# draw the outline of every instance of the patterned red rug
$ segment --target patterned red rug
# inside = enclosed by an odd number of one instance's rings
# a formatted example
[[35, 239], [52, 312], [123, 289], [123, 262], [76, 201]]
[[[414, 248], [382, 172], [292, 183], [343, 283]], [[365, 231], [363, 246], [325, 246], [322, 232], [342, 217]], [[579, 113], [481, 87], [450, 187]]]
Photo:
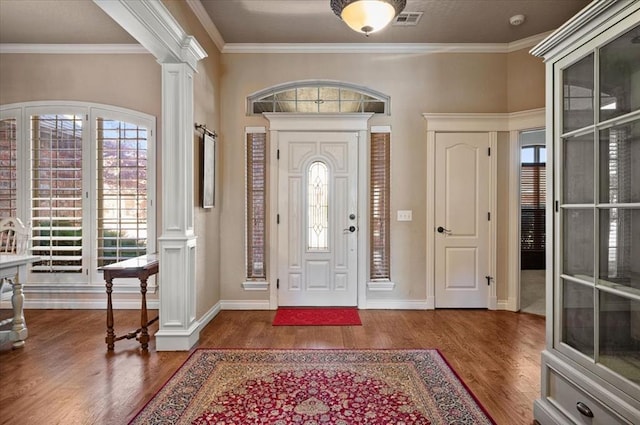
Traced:
[[337, 326], [358, 325], [362, 325], [357, 308], [279, 308], [276, 313], [273, 323], [274, 326]]
[[226, 350], [200, 349], [195, 351], [185, 363], [129, 424], [215, 424], [219, 425], [262, 424], [286, 425], [337, 424], [345, 425], [358, 424], [378, 425], [387, 424], [495, 424], [437, 350]]

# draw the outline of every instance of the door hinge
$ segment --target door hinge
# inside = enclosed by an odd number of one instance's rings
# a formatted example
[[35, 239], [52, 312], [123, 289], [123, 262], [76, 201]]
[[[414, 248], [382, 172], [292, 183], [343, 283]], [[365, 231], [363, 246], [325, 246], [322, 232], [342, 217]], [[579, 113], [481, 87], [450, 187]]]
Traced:
[[491, 214], [489, 211], [487, 214], [487, 220], [490, 221], [491, 219]]
[[277, 149], [277, 153], [276, 157], [277, 155], [277, 160], [281, 159], [280, 158], [280, 151], [281, 150]]
[[485, 277], [487, 281], [487, 285], [490, 286], [491, 282], [493, 279], [493, 277], [491, 276], [485, 276]]
[[276, 284], [277, 289], [279, 289], [280, 285], [279, 279], [277, 279]]
[[281, 215], [277, 214], [276, 219], [277, 224], [281, 223], [280, 222], [280, 216]]
[[491, 156], [491, 149], [489, 146], [487, 152], [488, 152], [488, 156]]

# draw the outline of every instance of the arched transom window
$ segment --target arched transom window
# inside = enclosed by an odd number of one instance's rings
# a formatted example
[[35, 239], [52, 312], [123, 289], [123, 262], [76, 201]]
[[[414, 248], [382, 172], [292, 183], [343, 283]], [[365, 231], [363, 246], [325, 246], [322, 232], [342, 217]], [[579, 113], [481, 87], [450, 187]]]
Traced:
[[331, 81], [301, 81], [271, 87], [249, 96], [247, 108], [249, 115], [260, 114], [266, 112], [297, 113], [366, 113], [389, 114], [389, 97], [381, 93], [373, 91], [367, 88], [346, 83]]

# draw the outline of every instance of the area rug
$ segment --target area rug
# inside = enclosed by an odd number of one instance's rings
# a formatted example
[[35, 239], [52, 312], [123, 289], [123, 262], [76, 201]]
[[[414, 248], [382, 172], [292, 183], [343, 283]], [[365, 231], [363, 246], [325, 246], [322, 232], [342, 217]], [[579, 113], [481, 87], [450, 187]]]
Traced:
[[273, 323], [274, 326], [337, 326], [362, 325], [357, 308], [279, 308], [276, 313]]
[[443, 424], [496, 424], [437, 350], [263, 350], [197, 349], [129, 424], [195, 424], [238, 425], [242, 424], [305, 425], [335, 424], [340, 425], [365, 424], [369, 425], [396, 424], [432, 425]]

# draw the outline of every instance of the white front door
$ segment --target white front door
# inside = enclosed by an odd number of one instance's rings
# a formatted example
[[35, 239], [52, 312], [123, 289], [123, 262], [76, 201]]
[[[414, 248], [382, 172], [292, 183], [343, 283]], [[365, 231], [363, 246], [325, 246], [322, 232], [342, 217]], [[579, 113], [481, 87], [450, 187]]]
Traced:
[[435, 150], [436, 177], [435, 182], [435, 308], [488, 308], [488, 295], [489, 289], [486, 276], [490, 274], [489, 254], [490, 250], [490, 224], [488, 215], [490, 211], [490, 178], [489, 137], [488, 133], [438, 133], [436, 137]]
[[278, 212], [279, 216], [278, 235], [278, 306], [357, 306], [357, 216], [358, 139], [356, 133], [336, 132], [281, 132], [279, 140]]

